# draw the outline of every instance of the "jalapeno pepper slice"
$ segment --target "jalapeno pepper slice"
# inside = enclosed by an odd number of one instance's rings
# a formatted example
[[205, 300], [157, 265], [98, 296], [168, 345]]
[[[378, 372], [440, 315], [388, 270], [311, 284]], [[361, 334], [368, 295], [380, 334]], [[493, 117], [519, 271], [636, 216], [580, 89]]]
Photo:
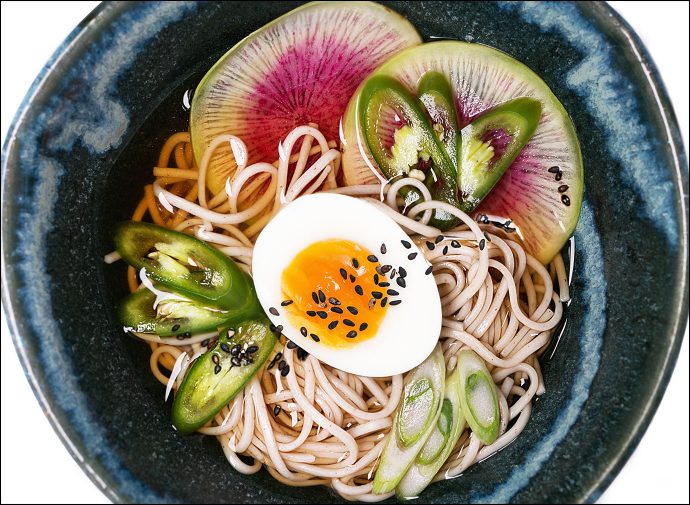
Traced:
[[114, 235], [116, 249], [125, 261], [139, 270], [144, 269], [147, 276], [155, 282], [205, 306], [226, 310], [232, 310], [255, 315], [263, 313], [255, 293], [251, 278], [230, 259], [216, 249], [191, 236], [151, 224], [142, 222], [125, 222], [117, 225]]
[[442, 144], [454, 167], [458, 166], [460, 143], [460, 133], [451, 85], [444, 75], [435, 71], [429, 71], [422, 76], [418, 84], [417, 96], [424, 106], [430, 118], [433, 131], [438, 140]]
[[200, 428], [221, 410], [243, 387], [260, 368], [270, 355], [276, 343], [276, 335], [270, 330], [268, 321], [263, 318], [243, 322], [235, 326], [233, 330], [222, 332], [215, 346], [193, 362], [175, 396], [172, 408], [172, 421], [177, 430], [183, 433], [191, 433]]
[[141, 289], [129, 295], [123, 300], [118, 309], [118, 316], [126, 331], [131, 331], [156, 334], [161, 337], [166, 337], [205, 332], [219, 329], [230, 325], [234, 321], [244, 318], [245, 314], [241, 311], [231, 310], [227, 311], [203, 306], [195, 302], [173, 298], [160, 301], [154, 309], [156, 295], [147, 289]]
[[[425, 179], [431, 182], [427, 184], [433, 198], [458, 206], [456, 169], [441, 143], [436, 136], [424, 110], [422, 103], [394, 78], [384, 75], [377, 75], [368, 79], [358, 97], [358, 121], [368, 147], [380, 169], [387, 178], [391, 179], [409, 174], [412, 169], [432, 172]], [[455, 217], [442, 211], [435, 211], [430, 224], [445, 230], [458, 223]], [[391, 119], [398, 126], [393, 133], [393, 145], [389, 147], [385, 145], [386, 141], [379, 133], [391, 128], [390, 124], [383, 125]], [[421, 197], [415, 189], [404, 194], [408, 205], [413, 204]], [[387, 114], [391, 117], [384, 118], [383, 114]]]
[[534, 98], [522, 97], [505, 102], [488, 110], [464, 128], [461, 133], [462, 138], [461, 161], [459, 172], [459, 182], [461, 203], [460, 208], [469, 213], [484, 199], [517, 157], [535, 132], [541, 116], [541, 103]]

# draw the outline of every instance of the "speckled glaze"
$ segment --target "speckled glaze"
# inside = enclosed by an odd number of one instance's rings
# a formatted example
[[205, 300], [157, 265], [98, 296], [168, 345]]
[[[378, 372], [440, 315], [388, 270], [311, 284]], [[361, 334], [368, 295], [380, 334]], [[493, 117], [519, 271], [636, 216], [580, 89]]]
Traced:
[[[112, 309], [125, 290], [122, 265], [105, 267], [101, 257], [112, 248], [110, 233], [113, 223], [129, 215], [167, 134], [186, 127], [180, 91], [192, 86], [219, 56], [246, 35], [299, 3], [295, 2], [249, 3], [103, 3], [73, 31], [36, 80], [15, 119], [2, 153], [2, 296], [14, 342], [31, 385], [60, 438], [97, 486], [114, 502], [176, 502], [317, 503], [342, 501], [325, 488], [289, 488], [262, 473], [241, 477], [227, 464], [214, 438], [179, 435], [171, 429], [162, 387], [149, 375], [147, 346], [120, 333]], [[422, 501], [437, 503], [490, 502], [594, 502], [624, 464], [650, 422], [673, 368], [687, 318], [687, 164], [675, 118], [653, 64], [634, 32], [605, 4], [539, 3], [384, 2], [410, 19], [424, 37], [456, 38], [492, 45], [512, 55], [539, 73], [570, 112], [581, 141], [585, 168], [585, 202], [575, 236], [576, 263], [567, 325], [558, 345], [542, 364], [548, 393], [538, 400], [527, 428], [515, 443], [456, 479], [431, 486]]]

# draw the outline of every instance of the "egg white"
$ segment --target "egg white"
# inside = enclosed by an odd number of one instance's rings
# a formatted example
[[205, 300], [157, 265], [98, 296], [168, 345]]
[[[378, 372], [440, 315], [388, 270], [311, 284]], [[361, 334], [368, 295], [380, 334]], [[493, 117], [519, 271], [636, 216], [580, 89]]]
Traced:
[[[433, 276], [425, 273], [429, 265], [423, 254], [401, 228], [389, 217], [365, 201], [342, 195], [321, 193], [301, 197], [285, 207], [269, 222], [256, 241], [252, 263], [253, 277], [259, 300], [274, 325], [282, 325], [284, 335], [324, 363], [346, 372], [372, 377], [384, 377], [406, 372], [419, 364], [431, 353], [439, 337], [442, 319], [440, 296]], [[298, 253], [313, 243], [330, 239], [350, 240], [366, 248], [378, 257], [380, 264], [389, 264], [396, 268], [403, 266], [407, 272], [406, 288], [399, 288], [394, 280], [390, 286], [400, 293], [401, 304], [389, 307], [375, 335], [359, 342], [354, 338], [348, 347], [336, 348], [302, 335], [297, 327], [291, 324], [284, 307], [280, 305], [283, 300], [281, 281], [283, 272]], [[387, 254], [380, 254], [381, 243], [386, 245]], [[410, 250], [402, 246], [403, 239], [411, 244]], [[407, 255], [417, 252], [417, 257], [410, 261]], [[280, 315], [276, 316], [268, 311], [274, 307]]]

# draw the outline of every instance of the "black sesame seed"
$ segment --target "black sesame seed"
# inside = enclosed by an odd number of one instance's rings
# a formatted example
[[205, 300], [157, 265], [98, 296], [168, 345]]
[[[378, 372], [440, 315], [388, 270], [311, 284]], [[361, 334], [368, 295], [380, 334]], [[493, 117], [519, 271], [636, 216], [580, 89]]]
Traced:
[[555, 176], [555, 181], [559, 181], [561, 180], [563, 175], [562, 172], [558, 172]]
[[381, 292], [377, 291], [372, 291], [371, 293], [374, 299], [381, 299], [383, 295]]
[[480, 250], [484, 250], [486, 243], [485, 239], [481, 239], [479, 243], [479, 248]]
[[294, 349], [298, 346], [295, 343], [289, 340], [288, 339], [287, 345], [286, 345], [288, 349]]
[[443, 249], [442, 252], [443, 255], [447, 255], [449, 248], [447, 244]]
[[275, 365], [275, 361], [272, 361], [267, 365], [266, 370], [271, 370]]
[[561, 200], [564, 205], [569, 206], [571, 205], [570, 199], [567, 195], [563, 194], [562, 196], [561, 194]]
[[227, 353], [230, 353], [231, 350], [228, 344], [226, 343], [221, 343], [221, 345], [220, 346], [223, 351]]
[[377, 265], [375, 269], [375, 270], [379, 275], [383, 276], [384, 274], [381, 269], [381, 265]]
[[222, 368], [219, 364], [215, 364], [217, 365], [214, 368], [214, 374], [218, 374], [221, 370]]
[[259, 347], [255, 345], [248, 346], [245, 352], [248, 354], [252, 354], [258, 351], [259, 349]]
[[560, 185], [558, 188], [558, 192], [561, 193], [562, 193], [566, 192], [569, 188], [569, 186], [564, 184], [565, 185]]
[[254, 363], [254, 361], [253, 359], [249, 357], [245, 357], [243, 361], [243, 364], [246, 366]]
[[341, 304], [341, 303], [338, 299], [334, 297], [330, 297], [328, 301], [329, 301], [330, 304], [337, 306]]
[[427, 247], [430, 251], [435, 249], [435, 244], [433, 242], [427, 241], [426, 242]]
[[283, 329], [283, 325], [278, 325], [277, 327], [276, 325], [275, 333], [278, 334], [282, 334]]
[[209, 339], [206, 339], [201, 342], [201, 346], [206, 347], [210, 346], [209, 345]]
[[391, 270], [390, 275], [390, 279], [392, 280], [397, 274], [398, 273], [395, 268]]
[[278, 369], [282, 371], [284, 367], [288, 364], [287, 363], [285, 360], [281, 360], [278, 365]]
[[326, 319], [327, 317], [327, 313], [324, 311], [318, 311], [317, 314], [321, 319]]
[[274, 416], [278, 416], [279, 415], [281, 411], [281, 407], [280, 405], [276, 405], [273, 410]]
[[404, 278], [402, 277], [400, 277], [396, 279], [397, 284], [401, 287], [404, 288], [406, 287], [406, 282]]
[[360, 328], [359, 326], [359, 331], [361, 332], [366, 330], [368, 326], [368, 324], [366, 323], [361, 323]]
[[312, 310], [308, 310], [306, 313], [308, 316], [313, 317], [316, 315], [316, 312]]
[[277, 327], [273, 324], [271, 323], [269, 326], [269, 330], [274, 333], [276, 332]]
[[455, 248], [460, 248], [461, 246], [461, 245], [457, 240], [453, 240], [452, 242], [451, 240], [451, 246]]
[[436, 243], [434, 244], [438, 244], [444, 240], [444, 236], [442, 235], [438, 235], [440, 236], [437, 236], [434, 242]]
[[378, 258], [374, 255], [373, 254], [368, 256], [367, 255], [367, 260], [370, 262], [374, 263], [378, 262]]
[[232, 365], [236, 366], [240, 366], [240, 359], [238, 357], [234, 357], [230, 359], [232, 360], [231, 361]]
[[491, 240], [487, 233], [485, 232], [483, 232], [483, 234], [485, 238], [488, 242], [491, 242]]
[[356, 315], [358, 314], [358, 312], [357, 308], [352, 306], [348, 306], [347, 309], [351, 314]]
[[560, 170], [561, 169], [557, 166], [552, 166], [548, 168], [548, 172], [553, 173], [558, 173]]
[[380, 287], [386, 287], [390, 286], [390, 283], [388, 282], [382, 282], [377, 285]]
[[311, 332], [310, 337], [311, 337], [313, 341], [318, 342], [320, 341], [320, 339], [316, 334], [312, 333]]
[[385, 274], [386, 274], [392, 270], [392, 266], [390, 265], [383, 265], [381, 268], [382, 273]]
[[274, 357], [273, 360], [275, 362], [281, 359], [283, 355], [283, 353], [279, 351]]
[[305, 337], [306, 337], [308, 333], [306, 327], [302, 326], [300, 329], [300, 333]]
[[403, 278], [407, 276], [407, 272], [405, 268], [401, 266], [398, 270], [400, 277], [402, 277]]
[[339, 307], [335, 306], [330, 308], [330, 311], [334, 313], [341, 314], [343, 313], [343, 309]]
[[387, 249], [385, 243], [381, 245], [380, 250], [381, 254], [385, 254], [387, 253]]
[[402, 245], [407, 249], [410, 249], [411, 247], [411, 243], [405, 240], [401, 240]]
[[355, 338], [357, 336], [357, 332], [355, 330], [351, 330], [353, 331], [348, 332], [346, 336], [348, 338]]
[[297, 353], [297, 357], [302, 361], [304, 361], [309, 354], [304, 349], [298, 348]]
[[410, 253], [408, 256], [409, 261], [410, 260], [414, 260], [416, 258], [417, 254], [415, 251], [414, 253]]
[[340, 273], [344, 280], [347, 280], [347, 271], [343, 268], [341, 268], [340, 271]]
[[344, 319], [343, 322], [346, 326], [354, 327], [355, 325], [356, 324], [352, 321], [348, 319]]
[[279, 314], [278, 310], [274, 307], [270, 307], [269, 310], [270, 313], [275, 316], [278, 316]]
[[394, 300], [390, 301], [390, 305], [392, 306], [399, 305], [403, 301], [399, 299], [398, 300]]
[[191, 332], [186, 332], [182, 334], [182, 337], [186, 339], [188, 339], [192, 337], [192, 336]]
[[184, 335], [180, 334], [181, 335], [177, 335], [176, 338], [179, 340], [184, 340], [185, 336], [184, 338]]
[[290, 370], [290, 366], [288, 365], [284, 367], [281, 372], [281, 376], [285, 377], [289, 374]]
[[180, 324], [176, 324], [172, 326], [171, 331], [176, 332], [180, 329]]
[[324, 303], [326, 300], [325, 294], [321, 291], [323, 290], [319, 290], [318, 293], [318, 299], [320, 303]]
[[293, 301], [291, 300], [285, 300], [281, 302], [281, 306], [285, 307], [293, 303]]
[[382, 308], [385, 307], [388, 301], [388, 299], [389, 298], [385, 297], [381, 300], [381, 306]]
[[356, 258], [352, 258], [352, 264], [354, 268], [359, 268], [359, 263], [357, 259]]
[[241, 348], [239, 344], [235, 344], [230, 351], [232, 356], [237, 356], [240, 351], [240, 347]]
[[216, 354], [215, 353], [212, 357], [212, 360], [215, 365], [219, 364], [219, 356]]
[[425, 275], [428, 275], [432, 273], [433, 268], [434, 267], [430, 265], [426, 270], [425, 273]]
[[388, 289], [387, 292], [388, 295], [391, 296], [398, 296], [399, 294], [399, 292], [393, 289]]
[[335, 321], [330, 322], [328, 326], [329, 329], [332, 330], [336, 328], [339, 322], [337, 320], [333, 320]]
[[356, 277], [354, 275], [350, 274], [349, 277], [350, 282], [354, 283], [356, 279]]
[[361, 286], [357, 285], [356, 287], [355, 285], [355, 290], [358, 295], [363, 295], [363, 288], [362, 290]]
[[374, 283], [378, 285], [379, 283], [379, 276], [377, 272], [373, 277]]
[[312, 300], [313, 298], [314, 303], [318, 304], [319, 302], [319, 298], [316, 292], [312, 292], [311, 294]]

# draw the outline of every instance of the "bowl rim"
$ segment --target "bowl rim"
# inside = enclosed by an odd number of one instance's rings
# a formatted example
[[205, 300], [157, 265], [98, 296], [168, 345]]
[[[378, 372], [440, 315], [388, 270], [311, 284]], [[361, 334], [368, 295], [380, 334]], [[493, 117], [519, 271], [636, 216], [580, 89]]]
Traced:
[[[679, 191], [681, 228], [678, 278], [679, 304], [675, 307], [668, 333], [672, 341], [664, 357], [664, 364], [654, 378], [652, 391], [648, 397], [645, 407], [620, 450], [610, 458], [609, 464], [579, 500], [589, 502], [598, 499], [618, 474], [639, 444], [658, 408], [675, 367], [688, 322], [688, 176], [686, 153], [675, 113], [657, 68], [639, 36], [622, 16], [607, 3], [581, 2], [579, 6], [584, 15], [625, 35], [627, 47], [635, 55], [637, 64], [647, 69], [645, 74], [656, 101], [656, 108], [663, 119], [674, 163], [671, 173], [672, 181]], [[69, 453], [98, 489], [115, 503], [125, 503], [130, 499], [121, 490], [112, 475], [100, 465], [91, 465], [82, 455], [85, 446], [80, 435], [69, 429], [71, 423], [61, 408], [43, 393], [44, 386], [40, 383], [24, 342], [30, 338], [20, 334], [16, 317], [24, 317], [21, 306], [10, 296], [7, 274], [12, 265], [9, 257], [10, 251], [5, 248], [7, 233], [3, 227], [2, 244], [1, 299], [10, 335], [25, 375], [38, 402], [53, 429]], [[22, 101], [8, 129], [3, 143], [1, 161], [2, 197], [2, 210], [8, 205], [9, 196], [5, 180], [8, 172], [10, 155], [16, 148], [16, 133], [25, 126], [25, 114], [35, 100], [49, 95], [50, 82], [58, 77], [53, 70], [57, 63], [70, 57], [73, 48], [79, 45], [75, 39], [86, 30], [97, 32], [122, 13], [133, 7], [126, 2], [103, 1], [80, 22], [55, 51], [34, 80]]]

